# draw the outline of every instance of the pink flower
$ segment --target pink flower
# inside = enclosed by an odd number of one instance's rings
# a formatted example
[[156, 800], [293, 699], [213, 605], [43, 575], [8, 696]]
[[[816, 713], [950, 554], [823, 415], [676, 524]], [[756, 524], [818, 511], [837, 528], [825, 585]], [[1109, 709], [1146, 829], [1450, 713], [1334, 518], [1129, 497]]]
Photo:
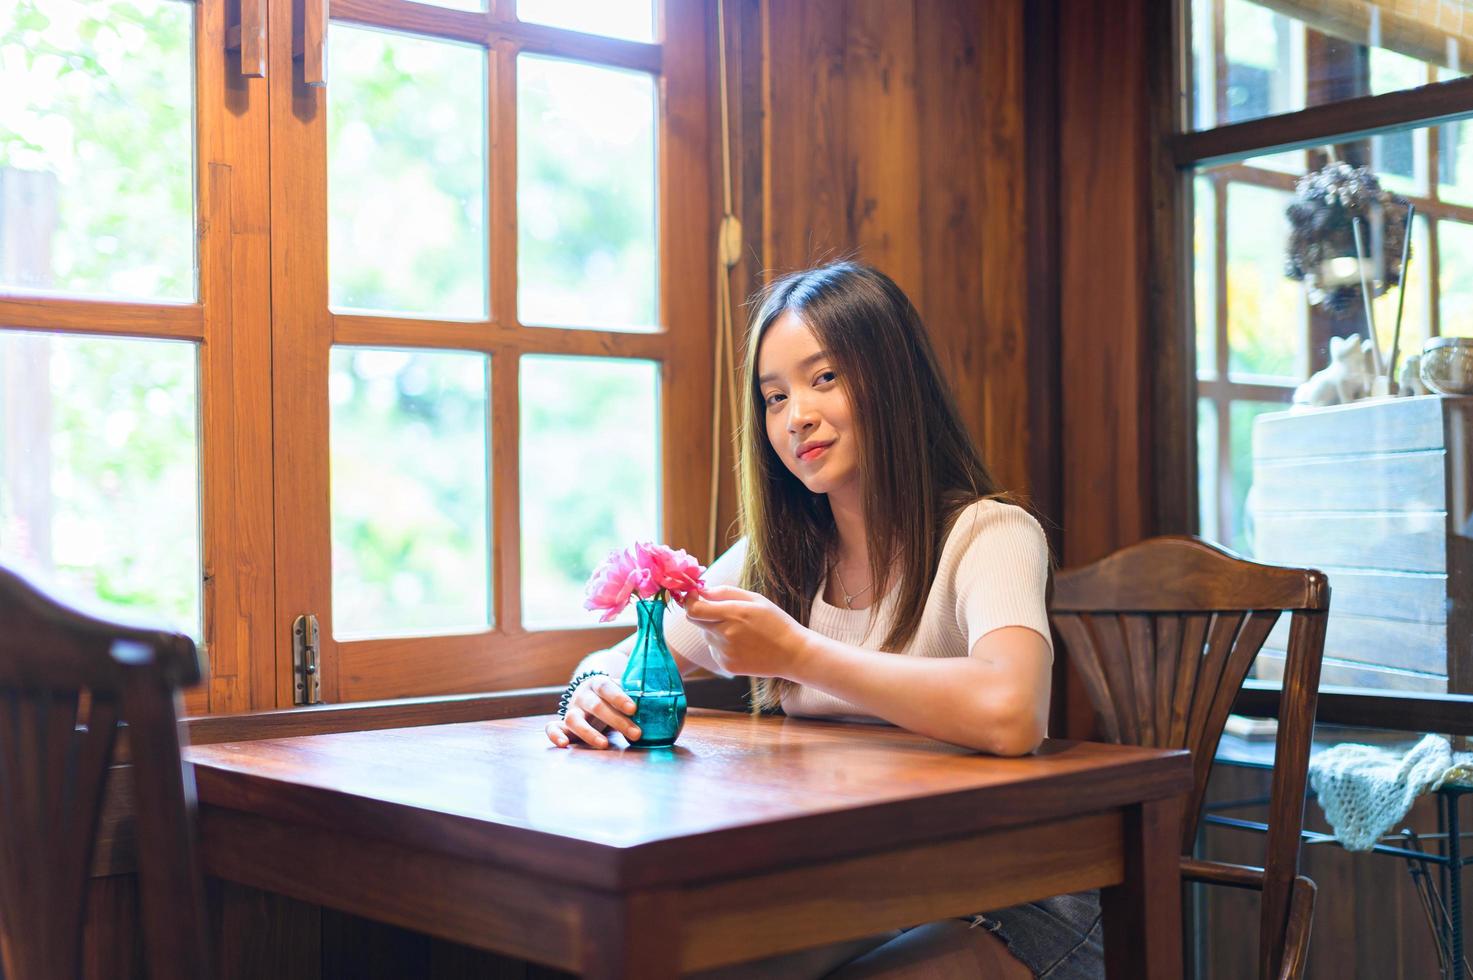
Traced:
[[701, 577], [705, 569], [684, 550], [672, 549], [666, 546], [649, 542], [641, 542], [633, 546], [637, 563], [641, 568], [648, 569], [655, 584], [659, 587], [667, 590], [677, 602], [682, 601], [687, 594], [705, 587]]
[[600, 622], [609, 622], [622, 612], [634, 595], [643, 600], [653, 599], [667, 593], [680, 602], [686, 595], [704, 588], [701, 576], [704, 570], [696, 560], [684, 551], [649, 542], [641, 542], [628, 549], [612, 551], [593, 573], [586, 587], [585, 608], [591, 611], [603, 611]]

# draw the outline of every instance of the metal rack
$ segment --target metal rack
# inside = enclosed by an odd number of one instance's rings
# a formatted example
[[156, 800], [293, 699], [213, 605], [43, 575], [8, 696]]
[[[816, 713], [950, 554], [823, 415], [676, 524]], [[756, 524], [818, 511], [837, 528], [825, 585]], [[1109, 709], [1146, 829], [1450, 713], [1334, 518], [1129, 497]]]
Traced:
[[[1367, 852], [1400, 858], [1408, 862], [1408, 869], [1425, 912], [1438, 956], [1441, 980], [1473, 979], [1473, 966], [1467, 958], [1462, 916], [1463, 900], [1462, 870], [1473, 861], [1473, 855], [1463, 856], [1463, 839], [1473, 833], [1461, 831], [1459, 800], [1473, 793], [1473, 786], [1444, 786], [1433, 794], [1437, 799], [1438, 833], [1429, 835], [1418, 834], [1410, 828], [1385, 836]], [[1247, 768], [1272, 769], [1274, 743], [1253, 743], [1225, 735], [1215, 762]], [[1266, 823], [1223, 815], [1223, 811], [1268, 804], [1267, 796], [1208, 804], [1204, 809], [1203, 824], [1263, 833], [1268, 829]], [[1333, 835], [1304, 829], [1300, 836], [1306, 846], [1325, 845], [1342, 846]], [[1435, 841], [1437, 852], [1428, 852], [1423, 845]]]

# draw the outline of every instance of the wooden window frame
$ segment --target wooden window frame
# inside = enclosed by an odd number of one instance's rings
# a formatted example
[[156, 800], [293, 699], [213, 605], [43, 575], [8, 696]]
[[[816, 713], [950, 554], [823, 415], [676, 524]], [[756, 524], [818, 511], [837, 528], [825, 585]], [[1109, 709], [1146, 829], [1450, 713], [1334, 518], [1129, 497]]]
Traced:
[[264, 274], [269, 244], [266, 216], [267, 93], [265, 80], [242, 74], [238, 52], [227, 51], [226, 3], [176, 0], [194, 8], [195, 227], [197, 246], [197, 299], [188, 303], [84, 299], [60, 293], [0, 292], [0, 329], [191, 341], [198, 345], [198, 371], [203, 641], [210, 669], [207, 682], [184, 694], [187, 713], [234, 712], [274, 705], [273, 661], [253, 654], [271, 642], [267, 625], [272, 618], [271, 547], [271, 499], [269, 285]]
[[[487, 12], [474, 13], [397, 0], [331, 0], [332, 19], [374, 23], [413, 34], [481, 43], [490, 50], [488, 180], [491, 315], [479, 324], [330, 312], [327, 306], [325, 173], [306, 164], [325, 160], [324, 89], [305, 86], [303, 46], [293, 27], [304, 20], [304, 0], [268, 0], [265, 78], [242, 72], [239, 26], [228, 24], [226, 0], [175, 0], [195, 7], [195, 173], [198, 293], [195, 303], [102, 300], [0, 289], [0, 329], [193, 341], [199, 351], [203, 631], [209, 679], [184, 697], [187, 715], [287, 708], [293, 704], [291, 625], [300, 612], [323, 618], [323, 699], [328, 702], [561, 685], [578, 658], [627, 634], [625, 627], [531, 631], [521, 630], [517, 373], [520, 354], [565, 354], [654, 360], [659, 363], [662, 533], [671, 542], [698, 548], [708, 531], [709, 423], [715, 272], [707, 67], [708, 5], [698, 0], [661, 0], [658, 43], [644, 44], [515, 21], [515, 0], [490, 0]], [[482, 633], [333, 643], [330, 630], [327, 353], [333, 343], [479, 351], [491, 354], [491, 553], [495, 627]], [[655, 73], [658, 102], [657, 198], [660, 330], [647, 333], [520, 326], [516, 321], [515, 188], [515, 125], [515, 53], [521, 50]], [[396, 658], [414, 669], [373, 673]]]
[[[1298, 175], [1233, 161], [1193, 172], [1192, 176], [1207, 179], [1212, 187], [1214, 268], [1213, 279], [1212, 342], [1216, 371], [1210, 374], [1196, 373], [1196, 403], [1211, 402], [1215, 413], [1216, 460], [1212, 491], [1217, 540], [1227, 542], [1232, 520], [1229, 488], [1233, 479], [1231, 449], [1231, 409], [1234, 402], [1289, 402], [1299, 382], [1283, 382], [1273, 378], [1236, 377], [1229, 371], [1227, 233], [1226, 227], [1228, 190], [1233, 185], [1247, 185], [1293, 193]], [[1473, 224], [1473, 208], [1439, 199], [1439, 129], [1408, 123], [1382, 132], [1425, 132], [1429, 144], [1424, 162], [1425, 194], [1402, 194], [1414, 205], [1426, 224], [1428, 239], [1423, 261], [1429, 271], [1428, 282], [1429, 336], [1440, 336], [1440, 307], [1438, 230], [1442, 220]], [[1224, 0], [1214, 0], [1214, 25], [1215, 101], [1220, 119], [1225, 113], [1227, 102], [1227, 59], [1223, 34]], [[1304, 343], [1312, 370], [1322, 366], [1314, 357], [1318, 345], [1313, 324], [1306, 317]], [[1425, 84], [1437, 84], [1437, 65], [1425, 65]], [[1306, 172], [1318, 165], [1306, 158]]]
[[[1198, 531], [1196, 419], [1197, 388], [1192, 237], [1194, 208], [1192, 180], [1199, 168], [1239, 162], [1252, 156], [1336, 144], [1403, 129], [1473, 119], [1473, 76], [1377, 95], [1363, 96], [1201, 131], [1189, 130], [1190, 60], [1182, 56], [1190, 47], [1188, 0], [1166, 4], [1148, 5], [1152, 35], [1166, 40], [1153, 48], [1147, 70], [1147, 87], [1151, 94], [1149, 195], [1153, 203], [1147, 283], [1152, 300], [1146, 331], [1158, 356], [1151, 406], [1151, 428], [1157, 450], [1151, 483], [1155, 492], [1154, 524], [1161, 533]], [[1321, 702], [1335, 705], [1335, 724], [1450, 731], [1446, 718], [1466, 718], [1473, 695], [1393, 692], [1322, 686]], [[1238, 710], [1270, 713], [1277, 702], [1275, 684], [1250, 682]]]
[[[314, 612], [321, 623], [322, 698], [330, 703], [558, 684], [588, 651], [610, 645], [629, 632], [626, 626], [528, 631], [522, 627], [520, 590], [519, 357], [535, 353], [647, 359], [659, 362], [662, 531], [666, 540], [692, 548], [706, 539], [710, 458], [708, 406], [715, 282], [710, 199], [705, 5], [696, 0], [663, 0], [657, 44], [624, 41], [518, 22], [514, 0], [491, 0], [485, 12], [466, 12], [399, 0], [331, 0], [331, 18], [434, 38], [479, 44], [488, 49], [489, 316], [472, 323], [332, 312], [326, 292], [326, 144], [323, 89], [305, 86], [289, 40], [293, 0], [271, 0], [272, 104], [292, 105], [293, 112], [274, 114], [271, 148], [272, 187], [274, 404], [278, 458], [298, 461], [276, 470], [276, 704], [292, 704], [291, 629], [296, 615]], [[475, 633], [335, 641], [332, 636], [327, 437], [329, 422], [325, 385], [328, 351], [343, 344], [483, 352], [490, 355], [490, 518], [493, 627]], [[657, 200], [660, 330], [648, 333], [525, 326], [516, 319], [516, 56], [523, 51], [655, 74], [659, 96]]]

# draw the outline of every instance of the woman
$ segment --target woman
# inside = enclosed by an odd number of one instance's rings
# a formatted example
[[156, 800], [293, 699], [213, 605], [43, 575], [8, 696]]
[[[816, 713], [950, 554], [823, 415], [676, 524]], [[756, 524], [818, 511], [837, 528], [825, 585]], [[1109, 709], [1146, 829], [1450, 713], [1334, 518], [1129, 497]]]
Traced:
[[[710, 567], [705, 591], [671, 614], [665, 635], [683, 672], [696, 667], [759, 678], [760, 705], [800, 716], [894, 724], [930, 737], [999, 755], [1023, 755], [1037, 748], [1046, 731], [1052, 651], [1045, 609], [1048, 555], [1044, 533], [1026, 511], [1005, 501], [960, 422], [917, 312], [896, 284], [873, 268], [842, 262], [790, 275], [770, 285], [749, 328], [745, 369], [748, 408], [740, 425], [740, 517], [744, 538]], [[965, 920], [951, 920], [718, 971], [708, 976], [802, 977], [1098, 977], [1101, 969], [1097, 897], [1069, 896]], [[633, 639], [587, 657], [575, 675], [566, 713], [546, 726], [553, 744], [607, 747], [609, 727], [637, 740], [632, 702], [617, 685]]]

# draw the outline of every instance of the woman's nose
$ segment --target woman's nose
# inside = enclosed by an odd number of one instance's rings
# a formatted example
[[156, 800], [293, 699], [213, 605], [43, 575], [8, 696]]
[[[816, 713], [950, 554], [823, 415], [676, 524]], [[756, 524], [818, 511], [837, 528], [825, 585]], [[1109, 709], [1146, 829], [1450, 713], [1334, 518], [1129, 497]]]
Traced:
[[796, 433], [811, 428], [817, 424], [817, 413], [807, 403], [796, 398], [790, 398], [789, 423], [789, 430]]

